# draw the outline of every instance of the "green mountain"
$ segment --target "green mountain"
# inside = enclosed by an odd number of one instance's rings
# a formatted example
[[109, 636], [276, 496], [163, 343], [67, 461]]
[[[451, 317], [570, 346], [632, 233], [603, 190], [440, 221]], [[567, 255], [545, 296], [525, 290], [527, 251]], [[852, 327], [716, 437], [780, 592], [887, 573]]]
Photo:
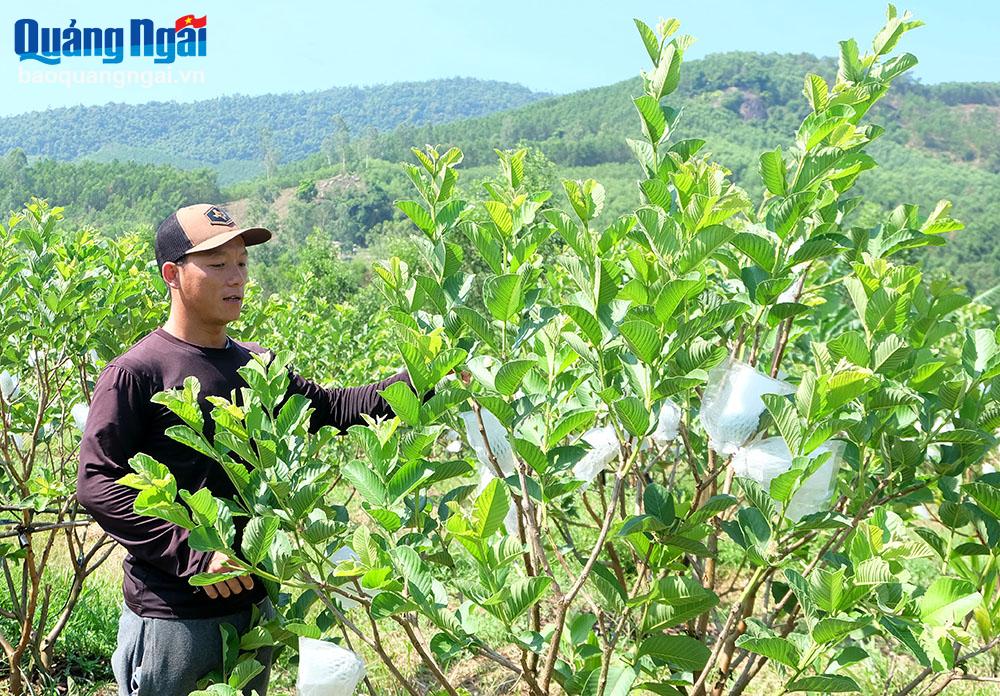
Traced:
[[0, 119], [0, 153], [19, 147], [30, 157], [48, 157], [62, 160], [91, 159], [99, 161], [128, 160], [148, 164], [169, 164], [183, 168], [209, 166], [219, 171], [223, 181], [261, 174], [266, 150], [279, 161], [293, 161], [322, 150], [324, 140], [344, 129], [354, 135], [390, 130], [402, 124], [442, 123], [520, 106], [545, 96], [516, 84], [461, 78], [360, 87], [344, 87], [306, 93], [224, 97], [190, 103], [156, 102], [137, 105], [113, 104], [90, 107], [81, 106], [28, 113]]

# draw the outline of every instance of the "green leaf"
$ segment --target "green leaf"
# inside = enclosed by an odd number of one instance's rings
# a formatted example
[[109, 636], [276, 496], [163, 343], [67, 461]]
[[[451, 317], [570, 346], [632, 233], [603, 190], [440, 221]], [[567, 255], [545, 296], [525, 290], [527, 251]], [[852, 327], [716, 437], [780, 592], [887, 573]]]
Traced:
[[644, 437], [651, 427], [651, 417], [642, 400], [636, 397], [625, 397], [615, 402], [612, 406], [615, 414], [630, 433], [638, 437]]
[[488, 346], [495, 350], [499, 350], [499, 342], [493, 327], [487, 319], [482, 314], [464, 306], [457, 306], [452, 309], [456, 315], [476, 336]]
[[805, 82], [804, 93], [813, 111], [817, 113], [824, 110], [827, 106], [829, 93], [829, 89], [827, 84], [823, 78], [813, 73], [808, 73], [805, 78]]
[[309, 423], [309, 412], [312, 408], [312, 403], [304, 396], [300, 394], [292, 394], [281, 408], [275, 420], [275, 433], [280, 439], [296, 431], [304, 431], [308, 429]]
[[653, 516], [659, 520], [665, 526], [670, 526], [675, 519], [674, 502], [670, 493], [666, 488], [656, 482], [648, 484], [643, 492], [643, 501], [645, 513]]
[[633, 100], [641, 118], [643, 131], [648, 141], [658, 145], [667, 131], [667, 120], [658, 100], [648, 95], [643, 95]]
[[670, 319], [681, 302], [691, 294], [700, 284], [700, 280], [688, 279], [675, 279], [666, 283], [660, 292], [654, 304], [654, 309], [657, 319], [661, 322], [665, 322]]
[[195, 527], [186, 508], [169, 497], [166, 490], [159, 488], [148, 488], [139, 492], [133, 504], [134, 511], [138, 514], [163, 519], [184, 528], [189, 530]]
[[776, 512], [770, 495], [754, 480], [740, 477], [737, 480], [740, 487], [753, 507], [760, 511], [764, 518], [769, 523], [774, 517]]
[[257, 566], [266, 555], [272, 543], [279, 524], [278, 518], [274, 516], [253, 517], [248, 523], [245, 529], [241, 547], [245, 560], [253, 566]]
[[194, 576], [189, 579], [189, 584], [194, 586], [201, 587], [211, 585], [240, 576], [245, 573], [241, 570], [220, 573], [201, 573]]
[[868, 367], [870, 359], [870, 352], [864, 337], [858, 331], [847, 331], [829, 342], [827, 345], [831, 352], [837, 357], [845, 357], [859, 367]]
[[895, 334], [889, 334], [876, 346], [872, 354], [872, 367], [875, 371], [885, 373], [897, 370], [909, 354], [910, 350], [904, 339]]
[[789, 268], [812, 260], [824, 257], [838, 249], [838, 245], [836, 241], [826, 237], [807, 240], [801, 246], [792, 256], [788, 263]]
[[648, 75], [648, 84], [647, 88], [652, 97], [659, 100], [673, 92], [679, 83], [682, 58], [674, 41], [664, 45], [659, 55], [657, 64], [652, 73]]
[[355, 530], [352, 539], [352, 548], [358, 556], [358, 560], [366, 566], [371, 567], [375, 566], [378, 562], [378, 552], [377, 547], [373, 541], [370, 530], [366, 526], [359, 525]]
[[[645, 630], [664, 629], [679, 625], [699, 616], [718, 605], [719, 599], [715, 594], [693, 579], [680, 576], [669, 576], [658, 581], [654, 595], [661, 601], [648, 604], [651, 614], [647, 618]], [[647, 602], [646, 598], [636, 598], [637, 601]]]
[[814, 601], [811, 589], [807, 581], [799, 572], [792, 569], [785, 569], [785, 576], [789, 586], [799, 603], [807, 617], [814, 618], [816, 615], [816, 605]]
[[776, 476], [771, 482], [768, 490], [771, 497], [776, 501], [783, 504], [787, 504], [791, 498], [793, 492], [803, 472], [802, 470], [792, 469]]
[[188, 506], [195, 515], [201, 525], [213, 526], [218, 518], [218, 502], [212, 495], [208, 488], [202, 488], [192, 494], [185, 490], [181, 490], [179, 494], [181, 498]]
[[659, 358], [663, 347], [663, 343], [655, 326], [647, 321], [639, 320], [629, 320], [621, 323], [619, 331], [635, 355], [646, 364], [652, 364]]
[[619, 531], [619, 536], [627, 536], [634, 533], [653, 532], [664, 530], [665, 526], [659, 519], [651, 515], [645, 514], [630, 517], [624, 522]]
[[495, 377], [495, 387], [498, 392], [507, 397], [512, 396], [520, 386], [522, 381], [527, 373], [535, 364], [535, 360], [525, 359], [515, 359], [501, 366]]
[[504, 616], [508, 625], [512, 623], [532, 606], [539, 602], [548, 590], [552, 582], [550, 578], [545, 576], [537, 576], [515, 581], [510, 587], [510, 595], [503, 604]]
[[499, 479], [492, 479], [476, 499], [473, 511], [472, 519], [474, 531], [479, 538], [485, 539], [491, 536], [501, 528], [510, 506], [509, 495], [504, 482]]
[[396, 201], [396, 207], [400, 210], [422, 231], [430, 235], [434, 229], [434, 222], [427, 210], [416, 201], [408, 200]]
[[382, 397], [390, 405], [397, 416], [408, 425], [415, 426], [420, 425], [420, 402], [408, 384], [402, 381], [398, 381], [391, 384], [386, 388], [379, 392]]
[[754, 637], [747, 635], [742, 635], [736, 642], [737, 647], [762, 655], [774, 661], [792, 668], [797, 668], [800, 660], [800, 655], [796, 646], [786, 639], [778, 637]]
[[164, 434], [176, 441], [189, 447], [211, 459], [216, 460], [220, 460], [220, 455], [209, 443], [204, 436], [185, 425], [174, 425], [165, 429]]
[[759, 164], [759, 171], [762, 181], [769, 192], [776, 196], [783, 196], [787, 194], [786, 180], [787, 172], [780, 146], [773, 151], [764, 152], [760, 157]]
[[689, 636], [660, 634], [651, 636], [643, 640], [639, 648], [639, 656], [648, 655], [665, 662], [671, 666], [683, 671], [697, 671], [704, 668], [710, 655], [710, 649], [703, 643]]
[[648, 179], [640, 183], [640, 187], [647, 199], [649, 203], [664, 210], [669, 210], [671, 206], [672, 201], [670, 189], [666, 183], [659, 179]]
[[150, 400], [155, 403], [165, 406], [195, 431], [202, 432], [204, 424], [203, 414], [198, 404], [197, 399], [200, 389], [200, 383], [196, 377], [190, 376], [185, 379], [183, 388], [167, 390], [153, 395]]
[[572, 433], [588, 427], [594, 422], [596, 411], [592, 409], [576, 409], [566, 413], [558, 420], [550, 431], [546, 439], [546, 448], [550, 449], [556, 446], [566, 437]]
[[658, 59], [660, 51], [660, 44], [656, 35], [650, 27], [642, 21], [638, 19], [633, 19], [638, 30], [651, 61], [655, 64]]
[[813, 640], [819, 644], [824, 644], [838, 642], [845, 638], [852, 632], [857, 629], [868, 625], [869, 621], [853, 621], [834, 618], [824, 618], [817, 622], [813, 627], [811, 633]]
[[424, 459], [414, 459], [403, 464], [389, 479], [386, 485], [387, 500], [391, 505], [421, 485], [428, 475], [433, 473]]
[[781, 395], [773, 394], [763, 394], [761, 397], [793, 456], [800, 453], [803, 440], [806, 435], [806, 424], [799, 414], [794, 405], [789, 399]]
[[973, 498], [980, 507], [995, 518], [1000, 520], [1000, 488], [981, 482], [975, 482], [975, 483], [963, 485], [962, 490], [968, 495]]
[[499, 321], [509, 321], [524, 309], [524, 296], [523, 277], [518, 273], [489, 277], [483, 285], [483, 297], [485, 305], [492, 316]]
[[591, 178], [584, 181], [564, 180], [563, 185], [568, 198], [574, 210], [582, 222], [586, 223], [599, 215], [604, 206], [605, 192], [604, 186]]
[[[733, 237], [730, 243], [747, 256], [762, 269], [768, 273], [773, 272], [776, 261], [775, 249], [771, 241], [761, 235], [748, 232], [741, 232]], [[763, 279], [768, 277], [764, 274], [760, 274]]]
[[575, 322], [582, 332], [584, 336], [594, 348], [599, 348], [603, 342], [603, 332], [599, 323], [595, 317], [588, 311], [582, 307], [575, 305], [565, 305], [560, 309]]
[[930, 626], [940, 626], [958, 623], [971, 611], [980, 605], [983, 598], [972, 583], [955, 578], [945, 577], [938, 577], [927, 590], [925, 594], [917, 599], [922, 621]]
[[977, 377], [987, 370], [990, 362], [1000, 351], [994, 332], [988, 329], [976, 329], [967, 333], [966, 341], [963, 348], [962, 357], [963, 365], [970, 376]]
[[513, 219], [510, 210], [506, 204], [500, 201], [490, 200], [486, 200], [484, 205], [490, 218], [496, 226], [503, 237], [509, 237], [513, 231]]
[[833, 693], [852, 692], [858, 692], [862, 690], [853, 679], [844, 675], [835, 675], [825, 674], [801, 678], [794, 681], [786, 686], [786, 691], [791, 692], [801, 691], [806, 692]]
[[693, 525], [708, 521], [712, 517], [724, 511], [738, 502], [736, 498], [730, 495], [724, 494], [720, 494], [710, 498], [700, 507], [689, 515], [687, 520], [688, 524]]
[[895, 577], [892, 573], [887, 562], [883, 559], [879, 557], [873, 557], [865, 560], [857, 565], [852, 581], [855, 585], [870, 585], [875, 586], [895, 581]]
[[628, 696], [634, 692], [632, 687], [638, 675], [634, 668], [615, 664], [608, 669], [607, 678], [603, 691], [599, 691], [601, 669], [591, 671], [578, 696]]
[[386, 489], [374, 471], [367, 465], [359, 460], [353, 460], [341, 468], [342, 474], [358, 491], [366, 501], [380, 507], [386, 505]]
[[243, 660], [236, 665], [230, 674], [227, 684], [236, 689], [241, 689], [260, 673], [264, 671], [264, 666], [254, 658]]

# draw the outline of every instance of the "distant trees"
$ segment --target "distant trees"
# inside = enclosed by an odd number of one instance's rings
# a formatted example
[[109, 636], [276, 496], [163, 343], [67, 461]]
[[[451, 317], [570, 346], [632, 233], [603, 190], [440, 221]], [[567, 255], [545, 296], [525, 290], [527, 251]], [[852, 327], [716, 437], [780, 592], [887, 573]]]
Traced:
[[19, 146], [29, 155], [71, 160], [94, 153], [112, 144], [145, 149], [160, 162], [217, 164], [233, 160], [261, 161], [259, 123], [269, 123], [275, 146], [289, 162], [320, 151], [323, 139], [330, 131], [330, 119], [339, 115], [353, 133], [363, 133], [368, 125], [384, 132], [404, 123], [418, 124], [450, 121], [517, 107], [546, 96], [515, 84], [461, 78], [363, 87], [344, 87], [308, 93], [224, 97], [186, 104], [158, 102], [138, 105], [115, 104], [107, 106], [62, 108], [0, 119], [0, 153]]
[[7, 153], [0, 162], [0, 210], [16, 209], [32, 195], [65, 202], [67, 217], [70, 221], [92, 223], [115, 233], [134, 230], [138, 226], [156, 224], [180, 206], [199, 201], [217, 201], [222, 198], [215, 173], [206, 169], [187, 171], [167, 166], [123, 162], [103, 163], [91, 162], [67, 163], [46, 159], [29, 164], [24, 151], [18, 148]]

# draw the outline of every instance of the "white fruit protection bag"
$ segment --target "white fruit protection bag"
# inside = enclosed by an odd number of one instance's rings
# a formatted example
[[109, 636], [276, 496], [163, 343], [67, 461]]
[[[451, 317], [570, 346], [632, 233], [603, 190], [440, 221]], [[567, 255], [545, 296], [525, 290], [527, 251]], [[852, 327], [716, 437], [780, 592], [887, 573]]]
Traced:
[[789, 395], [795, 391], [791, 385], [763, 374], [747, 364], [729, 357], [709, 372], [708, 383], [704, 392], [700, 414], [701, 423], [709, 437], [710, 447], [723, 456], [733, 455], [757, 430], [760, 417], [766, 407], [761, 398], [764, 394]]
[[[490, 447], [504, 477], [511, 476], [516, 468], [513, 450], [508, 439], [506, 430], [501, 422], [487, 409], [481, 407], [480, 412]], [[469, 411], [460, 413], [465, 425], [467, 441], [476, 453], [478, 461], [477, 468], [479, 483], [476, 490], [476, 496], [496, 477], [480, 430], [478, 420], [474, 412]], [[518, 536], [516, 506], [510, 505], [503, 525], [510, 536]]]
[[604, 470], [617, 454], [619, 449], [619, 444], [613, 427], [609, 425], [588, 430], [581, 437], [590, 447], [587, 453], [573, 467], [573, 472], [576, 479], [582, 481], [587, 485], [595, 479], [600, 472]]
[[[813, 459], [828, 451], [830, 455], [813, 475], [799, 483], [799, 487], [790, 499], [785, 514], [791, 520], [796, 522], [805, 516], [826, 509], [835, 490], [837, 474], [843, 457], [844, 442], [836, 440], [828, 440], [808, 455], [809, 459]], [[769, 491], [771, 483], [777, 476], [791, 469], [793, 456], [782, 437], [770, 437], [737, 450], [730, 463], [735, 476], [751, 479], [758, 483], [765, 491]]]
[[298, 696], [351, 696], [366, 673], [365, 663], [357, 654], [334, 643], [299, 636], [299, 666], [296, 690]]
[[664, 445], [675, 439], [679, 433], [679, 429], [682, 413], [680, 407], [670, 399], [666, 399], [661, 405], [657, 421], [657, 426], [653, 433], [649, 436], [652, 441], [660, 445]]

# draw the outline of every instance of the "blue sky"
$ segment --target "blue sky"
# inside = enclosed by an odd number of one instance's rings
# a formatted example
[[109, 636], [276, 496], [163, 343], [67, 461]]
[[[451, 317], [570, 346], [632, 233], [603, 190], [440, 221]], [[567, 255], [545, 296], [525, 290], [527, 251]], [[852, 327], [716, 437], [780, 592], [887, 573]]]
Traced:
[[[331, 87], [462, 76], [518, 82], [536, 90], [563, 93], [611, 83], [635, 75], [648, 62], [631, 20], [636, 16], [652, 24], [661, 16], [678, 16], [684, 31], [698, 38], [687, 58], [734, 49], [836, 55], [837, 41], [854, 36], [866, 47], [884, 19], [885, 4], [876, 0], [815, 1], [811, 0], [736, 0], [691, 2], [623, 0], [525, 1], [437, 0], [271, 3], [230, 0], [144, 3], [146, 9], [136, 10], [137, 3], [114, 0], [99, 3], [43, 0], [32, 3], [4, 3], [0, 11], [0, 85], [5, 98], [0, 101], [0, 115], [78, 104], [208, 99], [222, 95], [310, 91]], [[120, 66], [105, 66], [96, 58], [72, 58], [55, 67], [17, 59], [13, 42], [15, 21], [24, 18], [36, 19], [41, 26], [65, 28], [75, 18], [77, 27], [126, 26], [131, 18], [148, 17], [162, 27], [189, 13], [208, 16], [207, 57], [180, 59], [171, 66], [154, 66], [149, 59], [126, 58]], [[903, 48], [921, 59], [914, 73], [926, 83], [954, 80], [1000, 81], [1000, 4], [977, 0], [922, 0], [898, 5], [928, 23], [906, 37]]]

